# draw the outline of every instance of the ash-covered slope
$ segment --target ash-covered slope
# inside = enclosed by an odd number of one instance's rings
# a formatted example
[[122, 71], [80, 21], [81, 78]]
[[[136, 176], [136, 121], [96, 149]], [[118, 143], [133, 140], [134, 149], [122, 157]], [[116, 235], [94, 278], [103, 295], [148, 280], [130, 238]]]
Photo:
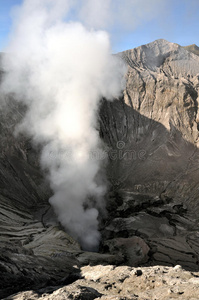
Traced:
[[31, 142], [26, 136], [15, 136], [14, 131], [15, 125], [19, 123], [24, 113], [24, 107], [16, 104], [11, 97], [7, 99], [6, 111], [4, 107], [0, 108], [1, 119], [0, 117], [0, 298], [20, 290], [42, 286], [56, 282], [66, 280], [72, 281], [67, 277], [72, 273], [78, 273], [78, 269], [73, 267], [77, 262], [74, 255], [71, 252], [80, 250], [79, 246], [60, 226], [48, 202], [49, 197], [51, 193], [48, 183], [44, 179], [43, 173], [39, 167], [39, 149], [33, 149]]

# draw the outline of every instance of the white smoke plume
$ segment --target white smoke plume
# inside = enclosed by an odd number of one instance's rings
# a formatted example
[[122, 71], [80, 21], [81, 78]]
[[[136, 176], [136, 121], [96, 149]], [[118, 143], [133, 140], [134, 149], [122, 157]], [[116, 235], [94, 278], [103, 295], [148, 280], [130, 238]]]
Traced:
[[111, 99], [119, 96], [122, 88], [121, 84], [125, 70], [119, 61], [111, 55], [109, 36], [103, 29], [111, 29], [114, 23], [133, 26], [148, 16], [155, 6], [165, 2], [165, 0], [151, 0], [149, 5], [149, 0], [29, 0], [24, 0], [21, 6], [16, 8], [13, 14], [13, 27], [8, 45], [5, 50], [8, 54], [4, 60], [4, 68], [6, 75], [2, 88], [4, 93], [14, 93], [15, 99], [24, 103], [28, 109], [25, 117], [17, 130], [25, 132], [32, 136], [33, 142], [42, 144], [41, 166], [47, 170], [49, 179], [53, 193], [50, 202], [54, 208], [61, 223], [81, 244], [84, 249], [91, 250], [97, 250], [100, 238], [98, 230], [98, 209], [103, 207], [103, 197], [106, 191], [106, 186], [98, 176], [101, 166], [101, 160], [91, 159], [89, 154], [93, 151], [100, 151], [101, 145], [98, 135], [96, 116], [101, 98]]
[[102, 97], [109, 99], [120, 95], [123, 72], [119, 61], [111, 55], [111, 51], [108, 34], [102, 31], [96, 31], [86, 28], [78, 22], [68, 22], [64, 21], [70, 11], [72, 1], [60, 0], [25, 0], [22, 6], [15, 11], [14, 29], [11, 36], [9, 45], [6, 50], [8, 54], [4, 60], [4, 69], [7, 74], [3, 83], [3, 92], [14, 93], [16, 100], [24, 102], [28, 109], [25, 117], [17, 130], [25, 132], [32, 136], [33, 141], [42, 145], [41, 165], [48, 170], [50, 184], [54, 194], [49, 200], [54, 208], [61, 223], [80, 243], [85, 250], [97, 250], [100, 238], [98, 230], [98, 208], [103, 206], [103, 197], [106, 191], [106, 186], [98, 177], [101, 160], [91, 159], [89, 154], [94, 150], [99, 152], [101, 147], [97, 127], [97, 121], [96, 114]]

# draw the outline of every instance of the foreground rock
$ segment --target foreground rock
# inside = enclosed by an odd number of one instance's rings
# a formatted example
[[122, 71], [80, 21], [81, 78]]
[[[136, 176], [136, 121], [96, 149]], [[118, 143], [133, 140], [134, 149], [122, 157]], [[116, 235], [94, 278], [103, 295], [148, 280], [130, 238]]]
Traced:
[[122, 299], [130, 300], [134, 299], [147, 300], [151, 300], [156, 299], [160, 300], [177, 299], [198, 299], [199, 289], [199, 272], [189, 272], [184, 270], [178, 265], [174, 267], [165, 267], [161, 266], [151, 267], [133, 268], [124, 266], [116, 267], [112, 265], [106, 266], [99, 265], [94, 267], [88, 266], [82, 268], [81, 271], [82, 278], [67, 286], [60, 288], [51, 287], [51, 291], [47, 290], [41, 290], [36, 292], [30, 291], [25, 292], [10, 296], [6, 300], [26, 300], [41, 299], [45, 300], [56, 299], [80, 299], [84, 300], [97, 299], [102, 299], [106, 300], [111, 299], [117, 300]]

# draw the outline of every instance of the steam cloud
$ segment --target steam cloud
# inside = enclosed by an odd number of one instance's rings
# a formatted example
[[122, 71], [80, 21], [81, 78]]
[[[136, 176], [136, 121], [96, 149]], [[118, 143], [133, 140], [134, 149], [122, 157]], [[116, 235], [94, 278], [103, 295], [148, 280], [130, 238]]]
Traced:
[[[90, 159], [89, 153], [96, 149], [101, 150], [101, 143], [98, 136], [96, 114], [102, 97], [109, 99], [119, 96], [122, 88], [121, 83], [125, 71], [120, 61], [111, 55], [111, 49], [108, 34], [100, 29], [111, 29], [116, 19], [119, 24], [134, 26], [152, 10], [159, 3], [166, 0], [152, 0], [148, 6], [148, 0], [59, 0], [25, 0], [21, 7], [17, 7], [13, 13], [13, 28], [8, 46], [5, 50], [8, 54], [4, 59], [4, 68], [6, 75], [2, 88], [4, 93], [14, 93], [16, 100], [21, 101], [27, 106], [27, 113], [17, 130], [27, 133], [32, 136], [33, 142], [42, 145], [41, 163], [42, 167], [48, 170], [50, 184], [54, 194], [49, 200], [56, 212], [61, 223], [81, 244], [84, 249], [91, 250], [97, 250], [100, 238], [98, 230], [98, 209], [103, 207], [103, 197], [106, 191], [106, 185], [99, 176], [101, 165], [99, 160]], [[128, 11], [133, 8], [134, 18]]]
[[28, 108], [26, 115], [17, 131], [25, 131], [32, 136], [33, 141], [42, 145], [41, 165], [48, 170], [50, 184], [54, 194], [49, 200], [56, 212], [61, 223], [81, 244], [84, 249], [91, 250], [97, 250], [100, 237], [98, 230], [98, 209], [103, 206], [103, 197], [106, 191], [106, 184], [99, 180], [100, 161], [91, 159], [89, 153], [96, 149], [100, 150], [101, 146], [98, 136], [96, 115], [101, 97], [110, 99], [120, 94], [123, 72], [119, 61], [111, 55], [111, 50], [108, 36], [106, 32], [86, 29], [83, 25], [77, 22], [64, 22], [64, 18], [70, 11], [70, 1], [56, 0], [26, 0], [21, 8], [15, 11], [15, 20], [14, 29], [9, 46], [5, 51], [9, 53], [4, 60], [4, 65], [7, 75], [3, 83], [4, 92], [8, 91], [15, 94], [16, 99], [25, 103]]

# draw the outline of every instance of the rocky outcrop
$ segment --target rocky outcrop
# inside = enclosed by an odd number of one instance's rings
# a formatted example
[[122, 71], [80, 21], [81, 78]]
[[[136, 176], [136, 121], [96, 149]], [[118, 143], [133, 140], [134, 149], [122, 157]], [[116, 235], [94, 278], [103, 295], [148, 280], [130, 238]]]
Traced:
[[188, 270], [198, 271], [199, 250], [198, 245], [198, 225], [197, 220], [192, 218], [192, 215], [183, 204], [176, 204], [174, 200], [170, 199], [163, 200], [157, 196], [152, 196], [131, 192], [121, 192], [123, 200], [123, 204], [114, 211], [114, 215], [110, 216], [103, 230], [103, 234], [102, 251], [108, 251], [115, 255], [118, 251], [122, 253], [125, 263], [130, 266], [149, 265], [162, 265], [173, 266], [177, 264], [181, 265]]
[[167, 267], [159, 266], [151, 267], [133, 268], [125, 266], [117, 267], [111, 265], [107, 266], [100, 265], [95, 267], [87, 266], [81, 269], [82, 278], [71, 284], [61, 288], [60, 287], [45, 289], [36, 292], [30, 291], [17, 294], [7, 298], [7, 300], [35, 299], [51, 300], [58, 299], [75, 299], [90, 300], [94, 299], [111, 300], [121, 300], [125, 299], [127, 300], [138, 299], [142, 300], [169, 299], [198, 299], [199, 287], [199, 273], [186, 271], [184, 270], [178, 265], [174, 267]]

